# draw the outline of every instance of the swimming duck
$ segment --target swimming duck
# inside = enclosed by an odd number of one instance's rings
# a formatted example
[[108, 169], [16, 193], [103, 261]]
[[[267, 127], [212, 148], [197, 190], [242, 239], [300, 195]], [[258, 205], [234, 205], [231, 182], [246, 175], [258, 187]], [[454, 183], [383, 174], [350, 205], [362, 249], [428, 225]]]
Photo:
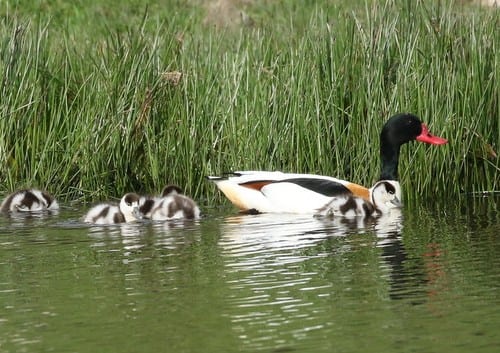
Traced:
[[139, 204], [140, 196], [135, 193], [126, 193], [121, 199], [119, 205], [109, 204], [107, 203], [99, 204], [91, 208], [84, 217], [83, 221], [87, 223], [100, 224], [114, 224], [138, 221], [141, 217], [139, 210]]
[[183, 190], [179, 186], [170, 184], [165, 186], [162, 191], [160, 197], [150, 196], [141, 196], [139, 203], [140, 204], [139, 209], [140, 213], [142, 214], [144, 218], [151, 219], [152, 212], [161, 201], [163, 197], [169, 196], [177, 194], [182, 194]]
[[151, 213], [151, 219], [154, 220], [185, 219], [200, 219], [200, 210], [197, 204], [190, 198], [184, 195], [180, 194], [174, 194], [161, 198], [155, 206]]
[[399, 182], [391, 180], [384, 180], [376, 182], [373, 187], [369, 189], [370, 201], [360, 197], [350, 194], [346, 194], [342, 196], [334, 196], [329, 202], [319, 209], [315, 215], [318, 216], [364, 217], [377, 216], [390, 213], [392, 209], [401, 208], [401, 188]]
[[47, 192], [36, 189], [22, 189], [24, 190], [19, 190], [12, 193], [5, 198], [0, 206], [0, 212], [29, 212], [52, 211], [58, 210], [59, 206], [57, 200], [52, 195]]
[[[231, 202], [243, 212], [255, 212], [264, 213], [268, 212], [283, 213], [314, 213], [330, 201], [332, 197], [348, 194], [368, 200], [370, 196], [369, 189], [354, 183], [327, 176], [308, 174], [301, 174], [261, 171], [236, 171], [220, 176], [208, 176], [209, 180], [213, 181], [216, 185]], [[379, 180], [398, 180], [398, 167], [400, 146], [413, 140], [430, 144], [439, 145], [447, 143], [446, 139], [431, 135], [426, 125], [420, 121], [416, 115], [404, 113], [392, 116], [383, 126], [380, 136], [381, 171]]]
[[200, 219], [200, 210], [197, 204], [192, 199], [185, 195], [183, 195], [183, 191], [178, 185], [166, 185], [163, 189], [160, 197], [141, 196], [139, 211], [144, 217], [153, 220], [186, 219]]

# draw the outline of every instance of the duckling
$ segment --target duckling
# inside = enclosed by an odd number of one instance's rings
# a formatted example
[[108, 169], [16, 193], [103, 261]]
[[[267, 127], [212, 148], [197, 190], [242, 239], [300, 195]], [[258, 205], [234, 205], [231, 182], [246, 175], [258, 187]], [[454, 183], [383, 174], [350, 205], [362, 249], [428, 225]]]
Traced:
[[152, 217], [152, 212], [161, 201], [165, 197], [170, 195], [171, 196], [177, 194], [182, 194], [183, 190], [176, 185], [172, 185], [168, 184], [170, 185], [165, 186], [162, 191], [161, 196], [157, 197], [153, 196], [141, 196], [139, 202], [139, 212], [142, 214], [144, 218], [151, 219]]
[[151, 213], [151, 220], [186, 219], [200, 219], [200, 210], [197, 204], [190, 198], [184, 195], [176, 194], [161, 198], [155, 206]]
[[370, 202], [360, 197], [352, 195], [345, 195], [332, 198], [329, 202], [318, 210], [316, 216], [366, 217], [383, 215], [388, 213], [393, 209], [402, 207], [400, 200], [401, 198], [401, 190], [399, 182], [391, 180], [384, 180], [376, 182], [373, 187], [369, 189]]
[[152, 220], [186, 219], [200, 219], [200, 210], [197, 204], [192, 199], [187, 196], [182, 194], [182, 189], [175, 185], [167, 185], [162, 192], [162, 197], [156, 200], [154, 207], [151, 211], [150, 216]]
[[55, 211], [59, 209], [59, 206], [57, 201], [52, 195], [47, 192], [31, 188], [33, 189], [25, 189], [16, 191], [12, 193], [5, 198], [0, 206], [0, 212], [30, 212], [51, 211]]
[[96, 205], [90, 209], [82, 220], [87, 223], [100, 224], [113, 224], [138, 221], [142, 216], [139, 210], [139, 204], [140, 196], [135, 193], [126, 193], [121, 200], [119, 206], [105, 203]]
[[162, 191], [161, 196], [157, 197], [145, 196], [141, 196], [140, 201], [139, 211], [143, 216], [145, 218], [153, 220], [186, 219], [196, 219], [200, 218], [200, 212], [199, 208], [193, 200], [183, 194], [183, 190], [178, 185], [166, 185]]

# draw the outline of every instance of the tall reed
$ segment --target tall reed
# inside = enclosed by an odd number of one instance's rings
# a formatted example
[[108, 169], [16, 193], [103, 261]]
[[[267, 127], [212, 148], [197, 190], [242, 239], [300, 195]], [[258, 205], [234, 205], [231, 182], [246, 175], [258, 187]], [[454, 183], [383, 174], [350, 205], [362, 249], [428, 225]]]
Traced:
[[6, 191], [25, 185], [39, 185], [67, 199], [118, 196], [128, 190], [157, 193], [165, 183], [175, 182], [195, 197], [219, 202], [220, 196], [203, 176], [236, 169], [262, 169], [327, 174], [369, 185], [379, 176], [378, 135], [385, 120], [394, 113], [404, 111], [414, 112], [430, 125], [430, 130], [451, 140], [443, 147], [412, 144], [403, 148], [399, 174], [408, 200], [434, 196], [456, 197], [463, 191], [500, 190], [499, 134], [498, 47], [498, 11], [466, 10], [441, 2], [391, 2], [368, 4], [363, 8], [329, 7], [301, 11], [286, 1], [281, 9], [268, 5], [269, 14], [254, 5], [258, 23], [251, 28], [222, 31], [204, 26], [196, 17], [174, 16], [162, 22], [150, 13], [130, 24], [108, 22], [103, 30], [67, 26], [63, 31], [44, 18], [29, 22], [18, 16], [5, 16], [0, 25], [1, 53], [0, 150], [0, 188]]

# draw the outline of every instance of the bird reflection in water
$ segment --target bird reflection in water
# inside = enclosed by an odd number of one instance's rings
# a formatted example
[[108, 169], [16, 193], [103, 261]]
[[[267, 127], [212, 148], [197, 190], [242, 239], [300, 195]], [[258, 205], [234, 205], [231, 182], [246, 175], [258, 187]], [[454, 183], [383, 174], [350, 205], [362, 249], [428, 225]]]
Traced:
[[354, 234], [373, 232], [377, 235], [378, 242], [392, 242], [394, 238], [398, 238], [401, 234], [402, 228], [402, 217], [401, 210], [395, 209], [390, 213], [376, 218], [354, 217], [313, 217], [309, 215], [285, 214], [259, 214], [253, 215], [243, 214], [227, 217], [223, 225], [223, 235], [232, 242], [237, 243], [255, 242], [263, 246], [276, 247], [284, 244], [291, 245], [305, 245], [317, 242], [332, 236], [344, 237]]
[[[385, 277], [388, 281], [388, 291], [390, 299], [410, 299], [412, 303], [419, 304], [426, 300], [426, 285], [428, 278], [423, 264], [416, 263], [417, 268], [408, 267], [408, 255], [402, 240], [403, 226], [403, 216], [401, 210], [395, 209], [389, 213], [376, 218], [352, 217], [317, 218], [304, 215], [274, 214], [239, 215], [226, 218], [222, 228], [222, 238], [220, 242], [224, 249], [232, 255], [236, 255], [237, 262], [231, 265], [237, 267], [242, 267], [258, 263], [257, 258], [271, 256], [269, 251], [280, 252], [280, 256], [274, 258], [274, 264], [279, 260], [297, 262], [305, 261], [311, 257], [325, 257], [332, 256], [331, 244], [320, 249], [330, 249], [330, 253], [309, 251], [305, 253], [294, 250], [310, 248], [336, 237], [352, 237], [362, 234], [374, 234], [376, 238], [374, 244], [380, 251], [381, 264], [384, 268]], [[332, 243], [343, 248], [334, 250], [337, 257], [343, 253], [355, 251], [349, 241], [341, 245], [337, 242]]]

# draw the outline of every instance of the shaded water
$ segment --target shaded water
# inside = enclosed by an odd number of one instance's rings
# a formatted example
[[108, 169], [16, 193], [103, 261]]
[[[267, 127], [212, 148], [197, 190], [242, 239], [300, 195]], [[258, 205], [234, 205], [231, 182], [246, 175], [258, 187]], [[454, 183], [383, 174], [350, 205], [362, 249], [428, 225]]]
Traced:
[[360, 224], [286, 215], [235, 215], [234, 208], [221, 211], [208, 209], [206, 218], [198, 222], [152, 223], [105, 227], [89, 227], [77, 221], [84, 209], [67, 207], [51, 217], [15, 218], [0, 216], [0, 352], [379, 352], [500, 352], [500, 227], [498, 198], [476, 198], [425, 208], [406, 209], [401, 219], [385, 219], [376, 223]]

